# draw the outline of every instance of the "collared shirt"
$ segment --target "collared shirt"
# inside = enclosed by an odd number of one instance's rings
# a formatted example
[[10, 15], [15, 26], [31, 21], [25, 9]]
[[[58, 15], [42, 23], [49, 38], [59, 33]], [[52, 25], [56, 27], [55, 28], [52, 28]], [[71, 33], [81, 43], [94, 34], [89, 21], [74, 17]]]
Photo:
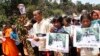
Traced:
[[[41, 19], [43, 20], [39, 23], [36, 22], [33, 26], [34, 27], [30, 30], [31, 32], [30, 31], [31, 35], [34, 35], [34, 37], [37, 37], [36, 34], [41, 33], [43, 33], [44, 34], [49, 32], [50, 30], [51, 25], [50, 22], [46, 21], [47, 20]], [[39, 46], [38, 42], [37, 41], [33, 41], [32, 39], [28, 41], [32, 41], [31, 42], [32, 47]]]
[[43, 19], [40, 23], [37, 23], [37, 22], [34, 24], [32, 29], [33, 33], [45, 33], [49, 32], [50, 28], [50, 23]]

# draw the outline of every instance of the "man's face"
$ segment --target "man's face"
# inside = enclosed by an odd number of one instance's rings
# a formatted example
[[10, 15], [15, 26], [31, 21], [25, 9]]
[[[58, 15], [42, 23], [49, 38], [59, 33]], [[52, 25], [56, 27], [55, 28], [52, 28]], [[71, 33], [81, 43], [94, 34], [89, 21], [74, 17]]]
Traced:
[[36, 10], [35, 12], [33, 12], [34, 19], [37, 21], [40, 21], [42, 17]]

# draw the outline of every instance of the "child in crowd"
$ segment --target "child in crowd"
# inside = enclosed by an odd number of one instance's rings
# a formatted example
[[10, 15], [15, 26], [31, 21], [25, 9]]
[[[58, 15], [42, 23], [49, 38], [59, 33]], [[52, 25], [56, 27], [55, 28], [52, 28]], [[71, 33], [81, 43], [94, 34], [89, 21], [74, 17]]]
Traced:
[[64, 26], [63, 27], [66, 32], [68, 32], [68, 34], [71, 34], [71, 18], [66, 16], [64, 17], [63, 18], [63, 22]]
[[[53, 18], [52, 22], [53, 26], [50, 31], [52, 33], [63, 33], [68, 34], [68, 31], [67, 33], [63, 27], [63, 18], [61, 16], [57, 16]], [[62, 53], [58, 51], [57, 53], [55, 51], [55, 55], [59, 55], [58, 54], [60, 55], [67, 56], [69, 54], [65, 53]]]
[[61, 16], [57, 17], [58, 16], [54, 17], [54, 20], [53, 18], [52, 23], [54, 27], [51, 28], [50, 32], [57, 33], [67, 33], [63, 27], [63, 23], [61, 22], [63, 22], [63, 18]]
[[[87, 29], [91, 27], [91, 18], [89, 14], [84, 14], [86, 15], [82, 15], [80, 20], [82, 25], [81, 24], [81, 29]], [[80, 48], [80, 56], [95, 56], [96, 55], [97, 56], [97, 54], [93, 54], [94, 49], [93, 51], [93, 49], [95, 48]], [[78, 31], [78, 30], [77, 29], [77, 31]], [[83, 34], [83, 31], [82, 32]]]

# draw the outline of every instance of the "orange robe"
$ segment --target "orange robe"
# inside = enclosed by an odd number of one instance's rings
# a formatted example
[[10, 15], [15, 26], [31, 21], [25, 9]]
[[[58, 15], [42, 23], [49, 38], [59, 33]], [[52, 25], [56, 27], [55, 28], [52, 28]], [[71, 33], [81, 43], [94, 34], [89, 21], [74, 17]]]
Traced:
[[11, 39], [10, 38], [10, 34], [12, 30], [9, 28], [5, 30], [5, 36], [6, 40], [4, 42], [3, 40], [2, 47], [3, 53], [7, 56], [18, 56], [18, 52], [19, 54], [16, 44], [15, 46], [15, 42]]

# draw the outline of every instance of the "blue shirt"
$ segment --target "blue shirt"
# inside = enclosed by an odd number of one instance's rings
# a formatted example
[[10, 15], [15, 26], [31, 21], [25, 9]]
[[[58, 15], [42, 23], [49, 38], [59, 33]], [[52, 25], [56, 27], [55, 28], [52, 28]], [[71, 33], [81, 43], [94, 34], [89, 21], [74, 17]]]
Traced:
[[59, 28], [54, 28], [54, 31], [52, 32], [57, 33], [67, 33], [63, 27]]
[[18, 34], [14, 32], [11, 32], [11, 39], [13, 39], [14, 40], [16, 45], [19, 45], [20, 43], [18, 36]]

